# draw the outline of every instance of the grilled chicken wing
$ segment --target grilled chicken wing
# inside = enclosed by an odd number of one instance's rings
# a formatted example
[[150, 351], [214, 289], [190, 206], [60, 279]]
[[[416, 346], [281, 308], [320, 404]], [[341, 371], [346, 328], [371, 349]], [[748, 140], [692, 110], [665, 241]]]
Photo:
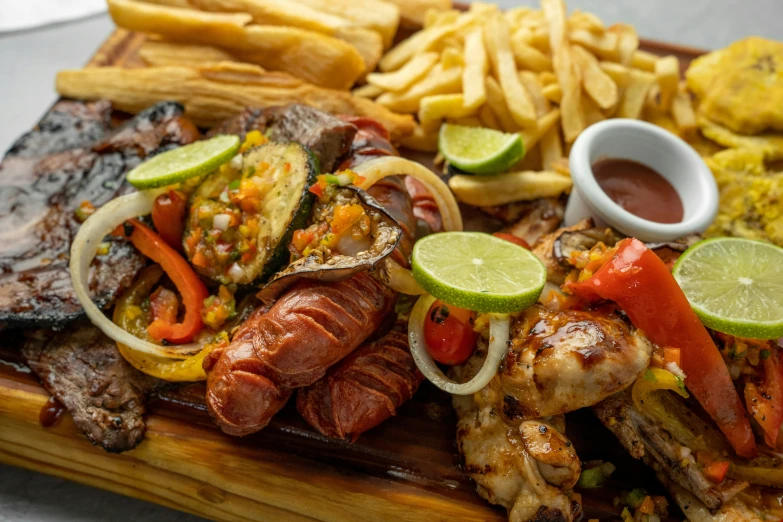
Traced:
[[555, 311], [536, 305], [524, 312], [512, 325], [510, 348], [495, 378], [481, 393], [483, 400], [494, 403], [507, 421], [516, 421], [561, 414], [594, 404], [633, 383], [636, 378], [649, 364], [652, 348], [648, 340], [618, 316], [599, 312]]

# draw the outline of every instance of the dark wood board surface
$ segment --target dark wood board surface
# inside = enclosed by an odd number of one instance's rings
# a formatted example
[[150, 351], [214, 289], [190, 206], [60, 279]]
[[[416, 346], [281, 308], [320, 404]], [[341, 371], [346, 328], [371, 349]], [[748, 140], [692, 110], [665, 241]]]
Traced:
[[[147, 437], [137, 449], [115, 456], [89, 444], [67, 415], [54, 427], [42, 428], [38, 416], [49, 396], [16, 356], [19, 340], [7, 331], [0, 334], [0, 462], [35, 470], [218, 520], [235, 521], [270, 520], [320, 520], [329, 521], [374, 520], [417, 521], [506, 520], [505, 511], [489, 505], [475, 493], [475, 486], [460, 469], [454, 443], [455, 419], [447, 396], [425, 383], [414, 399], [402, 408], [398, 416], [362, 436], [353, 445], [325, 438], [309, 429], [289, 404], [263, 432], [241, 439], [222, 435], [205, 413], [203, 383], [162, 393], [150, 406]], [[568, 415], [568, 431], [583, 461], [600, 458], [614, 462], [618, 468], [610, 488], [582, 495], [587, 517], [606, 519], [620, 516], [611, 501], [623, 488], [646, 487], [653, 491], [662, 491], [649, 470], [623, 453], [611, 434], [585, 410]], [[145, 37], [119, 29], [108, 38], [88, 64], [92, 66], [121, 65], [131, 67], [141, 65], [135, 53]], [[683, 68], [701, 52], [697, 50], [643, 40], [642, 49], [658, 54], [679, 56]]]

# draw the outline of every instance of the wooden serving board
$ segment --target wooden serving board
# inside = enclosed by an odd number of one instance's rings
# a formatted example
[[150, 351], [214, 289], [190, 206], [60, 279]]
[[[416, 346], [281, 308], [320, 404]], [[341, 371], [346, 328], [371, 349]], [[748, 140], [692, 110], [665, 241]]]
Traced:
[[[90, 444], [67, 415], [54, 427], [44, 428], [39, 424], [39, 412], [50, 397], [16, 355], [19, 341], [7, 332], [0, 334], [0, 462], [42, 472], [217, 520], [226, 521], [359, 521], [374, 520], [415, 521], [506, 521], [505, 511], [489, 505], [475, 493], [475, 484], [461, 471], [454, 443], [455, 419], [447, 396], [425, 382], [415, 398], [402, 408], [397, 417], [364, 434], [354, 445], [326, 438], [309, 429], [290, 403], [263, 432], [242, 439], [223, 435], [206, 414], [203, 383], [164, 393], [150, 404], [146, 438], [136, 449], [122, 454], [110, 454]], [[619, 518], [619, 509], [611, 503], [622, 488], [646, 487], [651, 491], [661, 491], [650, 470], [623, 453], [611, 434], [586, 411], [568, 414], [568, 431], [583, 461], [598, 458], [614, 461], [618, 469], [609, 488], [582, 495], [588, 518]], [[141, 65], [135, 53], [145, 37], [119, 29], [106, 40], [90, 62], [90, 66], [122, 65], [129, 67]], [[642, 48], [653, 53], [678, 55], [684, 68], [700, 51], [643, 40]]]

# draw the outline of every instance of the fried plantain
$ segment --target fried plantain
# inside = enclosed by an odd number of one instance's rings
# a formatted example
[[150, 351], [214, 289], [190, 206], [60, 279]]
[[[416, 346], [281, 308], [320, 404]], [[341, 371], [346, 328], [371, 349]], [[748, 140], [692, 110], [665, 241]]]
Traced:
[[783, 43], [758, 37], [750, 37], [734, 43], [724, 49], [704, 55], [693, 62], [686, 74], [688, 88], [699, 98], [701, 115], [739, 134], [756, 134], [770, 130], [783, 131]]

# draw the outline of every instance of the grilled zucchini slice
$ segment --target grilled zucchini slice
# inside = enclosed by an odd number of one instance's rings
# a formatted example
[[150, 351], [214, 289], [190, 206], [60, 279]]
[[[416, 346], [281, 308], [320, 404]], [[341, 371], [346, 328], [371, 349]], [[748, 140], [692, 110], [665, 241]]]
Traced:
[[184, 248], [189, 260], [199, 273], [222, 284], [246, 285], [262, 283], [289, 261], [288, 245], [294, 230], [303, 228], [308, 218], [315, 196], [308, 191], [318, 173], [317, 162], [308, 149], [297, 143], [269, 142], [242, 154], [205, 179], [192, 195], [184, 240]]

